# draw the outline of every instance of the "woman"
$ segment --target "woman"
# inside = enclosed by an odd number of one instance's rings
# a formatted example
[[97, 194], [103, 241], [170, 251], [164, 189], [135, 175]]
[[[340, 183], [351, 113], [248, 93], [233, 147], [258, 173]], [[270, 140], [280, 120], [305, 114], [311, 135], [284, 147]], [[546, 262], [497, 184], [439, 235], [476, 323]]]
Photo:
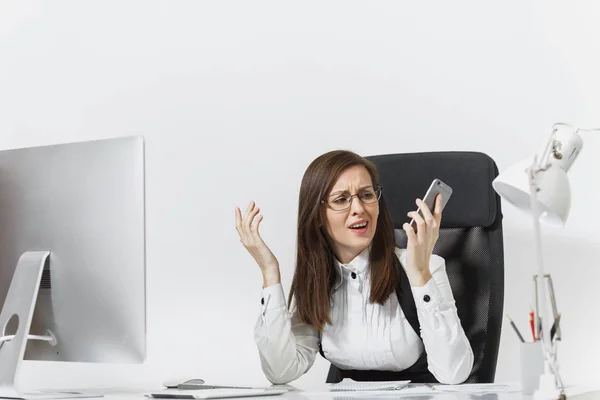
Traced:
[[[438, 237], [441, 215], [441, 197], [437, 198], [433, 215], [419, 198], [415, 204], [422, 209], [423, 217], [413, 210], [406, 215], [415, 219], [417, 230], [405, 223], [403, 228], [407, 236], [407, 249], [395, 248], [395, 237], [390, 214], [381, 195], [378, 173], [373, 163], [350, 151], [332, 151], [317, 158], [307, 168], [300, 187], [299, 202], [296, 267], [288, 300], [288, 310], [280, 280], [279, 263], [259, 234], [259, 226], [263, 217], [252, 201], [243, 215], [236, 207], [236, 228], [243, 244], [258, 264], [263, 274], [262, 312], [255, 327], [255, 337], [265, 375], [273, 384], [287, 384], [310, 370], [318, 351], [341, 371], [341, 377], [351, 377], [356, 380], [392, 380], [435, 381], [451, 384], [461, 383], [469, 376], [473, 363], [473, 352], [460, 323], [442, 257], [431, 254]], [[409, 323], [403, 305], [413, 297], [420, 331]], [[408, 290], [395, 293], [403, 283]]]

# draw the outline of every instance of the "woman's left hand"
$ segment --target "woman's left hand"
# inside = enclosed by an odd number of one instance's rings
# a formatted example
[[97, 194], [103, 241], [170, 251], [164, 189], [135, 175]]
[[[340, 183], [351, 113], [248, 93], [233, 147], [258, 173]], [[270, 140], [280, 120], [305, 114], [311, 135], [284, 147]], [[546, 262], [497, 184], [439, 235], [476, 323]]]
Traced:
[[420, 199], [416, 199], [416, 204], [421, 210], [423, 217], [416, 211], [411, 211], [407, 215], [415, 220], [417, 232], [407, 223], [402, 226], [407, 235], [407, 253], [405, 270], [412, 286], [423, 286], [432, 278], [429, 266], [433, 249], [439, 235], [439, 230], [441, 219], [442, 198], [440, 193], [436, 199], [433, 216], [426, 204]]

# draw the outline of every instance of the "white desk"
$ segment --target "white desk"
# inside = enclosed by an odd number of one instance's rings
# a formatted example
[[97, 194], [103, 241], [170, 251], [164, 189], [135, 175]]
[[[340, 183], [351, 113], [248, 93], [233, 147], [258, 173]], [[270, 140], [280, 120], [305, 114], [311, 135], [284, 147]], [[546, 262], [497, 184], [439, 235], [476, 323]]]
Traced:
[[[250, 400], [278, 400], [276, 399], [287, 400], [291, 399], [298, 400], [317, 400], [366, 399], [397, 398], [423, 400], [532, 400], [532, 396], [524, 395], [518, 391], [513, 391], [509, 392], [503, 391], [483, 393], [459, 392], [446, 392], [442, 390], [436, 393], [422, 394], [411, 394], [402, 390], [396, 391], [389, 391], [387, 395], [376, 394], [370, 395], [363, 392], [350, 394], [344, 393], [328, 392], [325, 384], [322, 389], [307, 391], [296, 389], [282, 395], [273, 396], [251, 397], [244, 398]], [[594, 387], [574, 387], [567, 390], [567, 400], [600, 400], [600, 384]], [[111, 391], [104, 396], [104, 400], [150, 400], [143, 395], [147, 392], [133, 393], [127, 389], [127, 392], [119, 393], [115, 393]]]

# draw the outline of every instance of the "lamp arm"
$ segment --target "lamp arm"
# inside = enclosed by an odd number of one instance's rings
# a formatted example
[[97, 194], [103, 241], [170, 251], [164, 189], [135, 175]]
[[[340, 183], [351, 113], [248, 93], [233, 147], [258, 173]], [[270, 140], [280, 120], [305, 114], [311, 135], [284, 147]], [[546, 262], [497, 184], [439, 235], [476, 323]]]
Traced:
[[[600, 134], [600, 128], [577, 128], [576, 131], [576, 133], [580, 131], [585, 132], [591, 133], [595, 133]], [[552, 126], [556, 127], [557, 126], [565, 126], [573, 128], [572, 127], [572, 126], [566, 123], [556, 123]]]
[[[540, 170], [538, 170], [540, 163], [535, 155], [532, 164], [528, 170], [528, 177], [530, 193], [530, 202], [532, 213], [535, 243], [537, 268], [537, 279], [539, 291], [536, 291], [536, 305], [535, 326], [539, 329], [538, 333], [541, 344], [541, 348], [545, 361], [555, 379], [556, 388], [560, 394], [564, 395], [564, 385], [558, 369], [558, 365], [556, 361], [556, 347], [552, 345], [549, 333], [548, 325], [546, 301], [546, 292], [544, 284], [544, 279], [545, 275], [543, 257], [541, 238], [540, 219], [540, 207], [538, 201], [536, 180], [536, 176]], [[550, 143], [553, 141], [554, 133], [550, 138]]]
[[538, 172], [537, 167], [539, 164], [535, 156], [532, 165], [528, 171], [528, 176], [530, 192], [530, 204], [532, 212], [533, 226], [535, 243], [537, 270], [537, 285], [538, 291], [536, 301], [537, 306], [535, 324], [539, 328], [538, 337], [542, 342], [542, 348], [548, 339], [548, 332], [546, 326], [548, 321], [546, 318], [546, 293], [544, 283], [544, 279], [545, 275], [541, 239], [541, 232], [539, 219], [541, 214], [538, 201], [536, 180], [536, 176]]

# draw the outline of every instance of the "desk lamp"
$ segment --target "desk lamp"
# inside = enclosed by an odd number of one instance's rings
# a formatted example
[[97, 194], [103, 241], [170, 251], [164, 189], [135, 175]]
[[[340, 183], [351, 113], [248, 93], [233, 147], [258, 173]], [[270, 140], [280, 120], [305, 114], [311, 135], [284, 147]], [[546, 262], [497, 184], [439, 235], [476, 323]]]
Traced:
[[494, 190], [504, 199], [518, 208], [531, 214], [533, 219], [537, 268], [537, 285], [536, 302], [539, 306], [535, 320], [539, 325], [539, 335], [544, 356], [545, 372], [540, 378], [540, 385], [534, 395], [535, 399], [553, 400], [566, 397], [556, 358], [556, 343], [552, 343], [549, 333], [549, 320], [546, 313], [546, 293], [543, 279], [545, 275], [543, 262], [540, 229], [540, 221], [555, 226], [563, 226], [569, 216], [571, 194], [567, 173], [580, 153], [583, 143], [579, 133], [583, 131], [600, 131], [600, 129], [586, 129], [576, 128], [564, 123], [555, 123], [548, 141], [541, 150], [532, 157], [512, 165], [499, 175], [492, 183]]

